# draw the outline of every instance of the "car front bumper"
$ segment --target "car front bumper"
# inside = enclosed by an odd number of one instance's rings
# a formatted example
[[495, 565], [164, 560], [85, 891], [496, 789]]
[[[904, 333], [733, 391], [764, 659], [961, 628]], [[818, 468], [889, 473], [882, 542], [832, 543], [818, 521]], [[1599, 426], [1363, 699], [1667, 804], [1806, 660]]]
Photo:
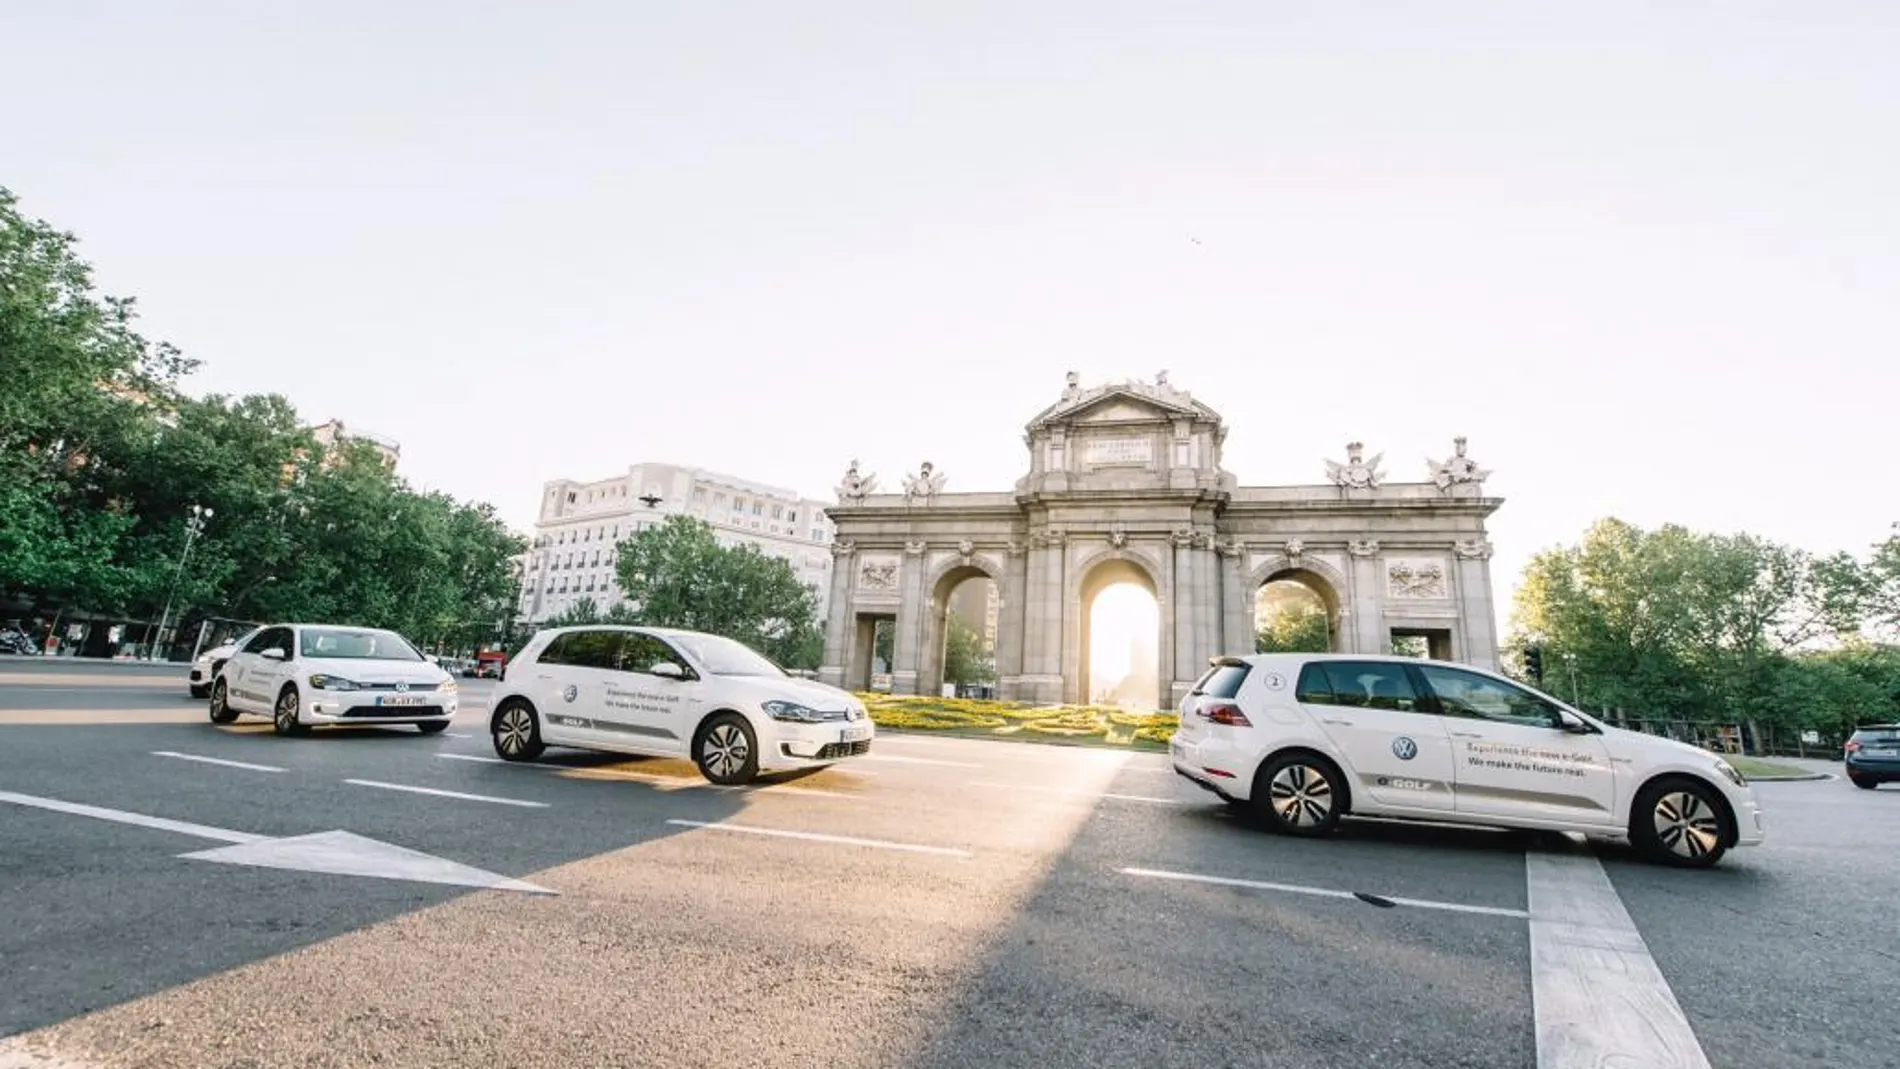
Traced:
[[458, 708], [458, 696], [453, 694], [428, 693], [423, 695], [429, 704], [414, 706], [377, 706], [375, 694], [352, 695], [350, 691], [333, 695], [327, 695], [310, 700], [301, 711], [299, 721], [305, 724], [410, 724], [427, 721], [444, 721], [452, 719]]
[[869, 719], [859, 721], [810, 724], [775, 722], [771, 725], [772, 738], [762, 741], [761, 767], [781, 769], [807, 767], [829, 764], [868, 753], [875, 738], [875, 727]]

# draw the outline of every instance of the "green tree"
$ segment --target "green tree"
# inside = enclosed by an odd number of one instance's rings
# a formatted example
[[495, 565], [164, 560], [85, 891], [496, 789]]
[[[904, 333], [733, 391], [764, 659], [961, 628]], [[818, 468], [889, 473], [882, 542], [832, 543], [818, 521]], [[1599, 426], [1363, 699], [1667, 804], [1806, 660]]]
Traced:
[[1327, 652], [1330, 648], [1330, 635], [1328, 615], [1323, 606], [1307, 604], [1294, 604], [1279, 608], [1265, 616], [1256, 634], [1256, 652]]
[[1798, 729], [1820, 715], [1811, 704], [1788, 701], [1787, 663], [1857, 632], [1865, 582], [1860, 565], [1844, 554], [1821, 559], [1750, 535], [1712, 536], [1669, 525], [1650, 532], [1611, 518], [1593, 526], [1579, 545], [1546, 551], [1532, 560], [1519, 587], [1513, 615], [1515, 650], [1534, 643], [1544, 647], [1546, 672], [1574, 673], [1584, 705], [1623, 710], [1633, 715], [1750, 723], [1757, 738], [1778, 729]]
[[816, 668], [822, 641], [816, 614], [816, 598], [784, 560], [763, 554], [751, 546], [721, 547], [709, 525], [689, 517], [675, 515], [662, 524], [638, 532], [618, 545], [617, 580], [639, 623], [715, 633], [740, 641], [786, 667]]
[[993, 682], [995, 678], [993, 655], [985, 647], [982, 634], [959, 614], [951, 610], [946, 616], [946, 628], [943, 677], [946, 682], [961, 685], [968, 685]]

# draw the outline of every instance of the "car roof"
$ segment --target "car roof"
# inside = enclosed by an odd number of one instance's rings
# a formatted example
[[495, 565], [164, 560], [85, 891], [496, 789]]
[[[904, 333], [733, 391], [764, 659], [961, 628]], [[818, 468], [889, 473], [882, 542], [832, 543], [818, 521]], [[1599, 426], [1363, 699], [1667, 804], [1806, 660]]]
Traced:
[[1276, 652], [1244, 655], [1240, 657], [1214, 658], [1216, 663], [1235, 661], [1243, 661], [1256, 664], [1272, 661], [1301, 663], [1315, 661], [1343, 661], [1393, 663], [1419, 665], [1430, 665], [1469, 670], [1487, 671], [1479, 666], [1460, 662], [1393, 654], [1351, 653], [1330, 652], [1322, 653], [1306, 653]]
[[1900, 724], [1867, 724], [1858, 726], [1855, 731], [1880, 730], [1900, 730]]

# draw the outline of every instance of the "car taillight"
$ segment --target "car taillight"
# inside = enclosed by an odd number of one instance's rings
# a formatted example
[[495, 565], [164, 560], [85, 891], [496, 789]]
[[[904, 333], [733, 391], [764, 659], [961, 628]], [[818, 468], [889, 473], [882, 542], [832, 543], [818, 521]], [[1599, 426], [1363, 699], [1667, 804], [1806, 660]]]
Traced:
[[1844, 753], [1853, 753], [1859, 751], [1862, 747], [1862, 742], [1851, 739], [1844, 744]]
[[1214, 700], [1204, 702], [1196, 714], [1201, 718], [1212, 723], [1236, 727], [1251, 727], [1250, 721], [1236, 704], [1230, 701]]

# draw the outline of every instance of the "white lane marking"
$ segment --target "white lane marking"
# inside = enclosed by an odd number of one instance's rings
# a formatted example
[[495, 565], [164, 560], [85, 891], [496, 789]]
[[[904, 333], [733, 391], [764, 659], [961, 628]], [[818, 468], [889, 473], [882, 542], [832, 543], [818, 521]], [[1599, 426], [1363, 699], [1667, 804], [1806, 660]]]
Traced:
[[237, 844], [253, 843], [265, 840], [269, 837], [169, 819], [53, 799], [0, 791], [0, 801], [58, 812], [179, 833], [196, 837]]
[[281, 773], [287, 770], [281, 767], [257, 764], [170, 751], [153, 751], [152, 755], [214, 765], [273, 773]]
[[979, 768], [985, 767], [977, 763], [881, 754], [863, 754], [849, 759], [853, 761], [899, 763], [946, 767]]
[[1166, 805], [1182, 805], [1187, 804], [1184, 800], [1169, 798], [1108, 792], [1099, 793], [1003, 783], [971, 781], [966, 785], [981, 788], [1027, 791], [1072, 797], [1085, 800], [1098, 798]]
[[467, 739], [475, 737], [468, 733], [446, 732], [445, 736], [449, 738], [462, 739]]
[[189, 859], [250, 866], [515, 891], [551, 895], [558, 893], [548, 888], [417, 851], [339, 830], [218, 848], [182, 855]]
[[521, 807], [538, 808], [548, 808], [547, 803], [474, 794], [416, 786], [358, 779], [346, 779], [344, 783], [360, 786], [466, 800]]
[[1533, 1001], [1539, 1069], [1574, 1069], [1610, 1065], [1627, 1065], [1658, 1069], [1707, 1069], [1710, 1065], [1691, 1026], [1600, 863], [1593, 856], [1531, 853], [1526, 858]]
[[434, 756], [439, 758], [481, 763], [504, 764], [510, 763], [500, 758], [474, 755], [451, 753], [439, 753]]
[[961, 858], [968, 858], [972, 856], [968, 850], [834, 835], [766, 828], [722, 822], [704, 822], [675, 819], [670, 819], [666, 822], [671, 825], [729, 832], [830, 843]]
[[[1123, 868], [1116, 870], [1124, 875], [1199, 883], [1331, 898], [1361, 901], [1355, 893], [1336, 889], [1229, 878], [1173, 871], [1138, 868]], [[1530, 915], [1524, 910], [1415, 899], [1381, 895], [1384, 900], [1399, 905], [1436, 910], [1525, 919]]]

